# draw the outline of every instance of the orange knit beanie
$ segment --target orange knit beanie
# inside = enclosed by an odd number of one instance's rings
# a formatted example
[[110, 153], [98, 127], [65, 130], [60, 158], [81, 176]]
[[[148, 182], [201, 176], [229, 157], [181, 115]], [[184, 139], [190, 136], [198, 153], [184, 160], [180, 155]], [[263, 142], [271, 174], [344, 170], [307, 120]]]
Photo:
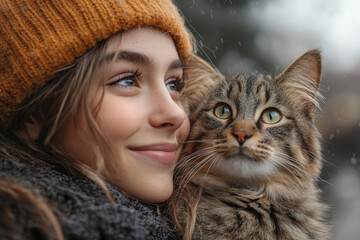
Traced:
[[17, 108], [30, 98], [33, 93], [53, 77], [53, 73], [63, 67], [70, 64], [75, 58], [80, 56], [99, 41], [108, 38], [117, 32], [139, 26], [151, 25], [170, 33], [175, 43], [180, 59], [184, 60], [192, 50], [188, 33], [184, 26], [183, 20], [170, 0], [0, 0], [0, 127], [9, 125]]

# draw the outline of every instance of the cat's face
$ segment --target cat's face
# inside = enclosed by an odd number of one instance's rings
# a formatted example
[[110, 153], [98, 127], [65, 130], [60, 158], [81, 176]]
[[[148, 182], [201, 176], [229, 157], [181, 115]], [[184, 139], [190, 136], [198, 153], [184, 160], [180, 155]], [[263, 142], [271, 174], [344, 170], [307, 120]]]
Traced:
[[[312, 120], [316, 102], [321, 69], [320, 55], [316, 50], [305, 54], [280, 75], [275, 78], [258, 74], [247, 75], [242, 74], [229, 78], [225, 78], [219, 75], [208, 75], [214, 81], [196, 92], [184, 92], [188, 104], [189, 116], [192, 125], [189, 140], [184, 149], [179, 166], [187, 166], [184, 174], [193, 174], [198, 170], [234, 180], [245, 179], [261, 181], [282, 181], [312, 179], [320, 172], [320, 150], [317, 130]], [[194, 94], [187, 99], [186, 94]], [[198, 88], [202, 88], [199, 83]]]

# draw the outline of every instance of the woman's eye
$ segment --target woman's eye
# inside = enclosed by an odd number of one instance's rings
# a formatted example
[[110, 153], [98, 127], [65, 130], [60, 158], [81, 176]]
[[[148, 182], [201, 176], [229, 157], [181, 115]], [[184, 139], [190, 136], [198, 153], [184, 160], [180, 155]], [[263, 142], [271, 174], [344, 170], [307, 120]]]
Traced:
[[116, 76], [109, 80], [111, 86], [130, 87], [137, 87], [138, 85], [138, 80], [139, 76], [140, 76], [138, 72], [133, 73], [131, 72], [127, 73], [120, 74]]
[[173, 82], [166, 84], [168, 90], [175, 91], [177, 90], [176, 84]]
[[131, 79], [123, 79], [118, 81], [117, 80], [116, 85], [120, 85], [126, 87], [132, 86], [136, 86], [135, 81]]
[[216, 106], [214, 110], [214, 115], [219, 118], [223, 119], [227, 119], [231, 117], [231, 108], [226, 104], [220, 104]]
[[180, 78], [174, 78], [176, 79], [172, 79], [166, 83], [166, 86], [169, 91], [173, 91], [180, 92], [183, 86], [182, 81]]
[[281, 114], [278, 110], [274, 109], [266, 109], [262, 114], [261, 118], [264, 123], [269, 124], [273, 124], [278, 123], [281, 119], [282, 118]]

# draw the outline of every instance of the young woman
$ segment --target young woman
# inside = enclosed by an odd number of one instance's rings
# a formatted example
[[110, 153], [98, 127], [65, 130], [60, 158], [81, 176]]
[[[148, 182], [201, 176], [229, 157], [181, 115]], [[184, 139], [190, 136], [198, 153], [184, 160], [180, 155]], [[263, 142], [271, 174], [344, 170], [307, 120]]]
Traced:
[[173, 192], [172, 168], [179, 150], [179, 144], [186, 139], [189, 131], [189, 121], [179, 101], [183, 78], [183, 63], [192, 51], [191, 40], [180, 16], [170, 0], [65, 0], [59, 1], [5, 0], [0, 2], [0, 196], [0, 239], [169, 239], [175, 237], [172, 228], [165, 216], [160, 216], [155, 204], [166, 201]]

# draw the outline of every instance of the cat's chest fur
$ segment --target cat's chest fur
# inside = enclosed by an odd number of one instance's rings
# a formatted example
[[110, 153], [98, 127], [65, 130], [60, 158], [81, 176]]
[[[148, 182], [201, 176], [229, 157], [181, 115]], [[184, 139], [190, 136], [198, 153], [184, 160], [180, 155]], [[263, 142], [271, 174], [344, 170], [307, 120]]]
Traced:
[[[304, 191], [302, 196], [296, 199], [269, 199], [266, 187], [262, 187], [256, 190], [234, 188], [222, 183], [215, 186], [205, 180], [194, 180], [197, 187], [200, 182], [204, 186], [198, 208], [197, 223], [194, 230], [193, 239], [222, 240], [220, 239], [253, 240], [297, 240], [320, 239], [327, 239], [328, 235], [327, 228], [321, 220], [323, 218], [322, 213], [327, 207], [319, 202], [313, 196], [314, 193]], [[209, 175], [207, 178], [214, 181]]]

